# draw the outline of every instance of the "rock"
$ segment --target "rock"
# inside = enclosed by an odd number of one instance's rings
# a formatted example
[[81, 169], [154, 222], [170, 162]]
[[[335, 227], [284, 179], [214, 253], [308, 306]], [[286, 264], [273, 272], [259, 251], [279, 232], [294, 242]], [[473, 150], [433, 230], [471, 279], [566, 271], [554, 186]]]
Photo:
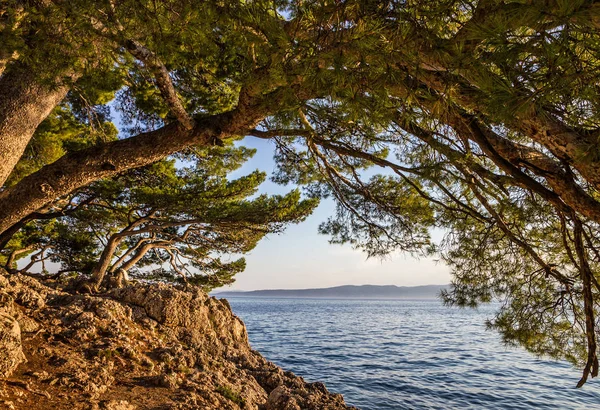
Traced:
[[14, 304], [14, 299], [8, 294], [1, 291], [0, 292], [0, 313], [3, 313], [10, 316], [15, 317], [19, 314]]
[[159, 375], [156, 379], [156, 384], [159, 386], [168, 388], [173, 389], [177, 387], [178, 387], [181, 382], [180, 378], [175, 374], [174, 373], [171, 373], [167, 374], [163, 374]]
[[281, 385], [273, 390], [270, 394], [268, 398], [267, 402], [265, 406], [266, 410], [301, 410], [301, 408], [298, 404], [296, 400], [292, 395], [289, 389], [285, 386]]
[[100, 408], [103, 410], [135, 410], [136, 408], [137, 407], [125, 400], [109, 400], [111, 401], [103, 402], [101, 403]]
[[37, 372], [32, 372], [28, 374], [41, 381], [45, 381], [49, 379], [49, 375], [48, 372], [44, 371], [41, 371]]
[[2, 271], [0, 271], [0, 290], [6, 289], [10, 287], [10, 282], [6, 276], [4, 275]]
[[9, 377], [19, 364], [26, 361], [21, 342], [21, 331], [19, 323], [15, 318], [16, 312], [11, 297], [5, 293], [0, 293], [0, 377]]
[[32, 333], [37, 331], [40, 327], [38, 323], [33, 319], [29, 317], [24, 315], [20, 315], [17, 320], [19, 323], [22, 332], [25, 333]]
[[107, 400], [99, 402], [93, 400], [88, 410], [135, 410], [138, 408], [132, 404], [125, 400]]
[[[66, 292], [64, 286], [51, 281], [49, 286], [19, 274], [7, 275], [0, 269], [0, 376], [13, 375], [10, 380], [0, 380], [0, 392], [4, 387], [7, 392], [0, 400], [0, 407], [21, 410], [51, 408], [61, 410], [132, 410], [139, 408], [186, 410], [348, 410], [341, 396], [329, 393], [323, 384], [317, 383], [310, 384], [292, 373], [283, 371], [250, 348], [244, 324], [232, 312], [227, 302], [210, 297], [195, 287], [186, 288], [164, 284], [131, 283], [103, 294], [77, 294]], [[27, 354], [28, 362], [14, 372], [15, 368], [26, 359], [23, 352]], [[11, 400], [13, 404], [2, 403], [3, 399]]]
[[325, 385], [321, 382], [313, 382], [315, 383], [310, 383], [307, 387], [311, 388], [324, 394], [328, 394], [329, 393]]
[[30, 309], [40, 309], [45, 306], [45, 302], [43, 298], [39, 293], [34, 290], [30, 288], [22, 288], [17, 295], [16, 302], [20, 305]]
[[7, 401], [3, 401], [2, 403], [5, 409], [10, 410], [15, 410], [14, 402], [6, 400]]

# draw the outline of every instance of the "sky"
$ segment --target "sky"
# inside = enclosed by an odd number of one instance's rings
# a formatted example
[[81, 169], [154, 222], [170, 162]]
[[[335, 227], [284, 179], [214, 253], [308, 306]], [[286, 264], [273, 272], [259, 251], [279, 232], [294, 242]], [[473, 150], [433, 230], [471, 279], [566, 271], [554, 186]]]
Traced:
[[[436, 284], [446, 284], [451, 281], [448, 267], [432, 258], [415, 259], [409, 255], [398, 254], [383, 260], [371, 258], [367, 259], [366, 254], [347, 245], [334, 245], [328, 243], [328, 236], [318, 234], [318, 225], [334, 213], [334, 204], [332, 200], [323, 201], [313, 214], [302, 223], [289, 226], [282, 234], [270, 235], [261, 241], [254, 250], [245, 256], [247, 264], [246, 270], [236, 275], [236, 283], [223, 289], [232, 290], [294, 289], [328, 287], [344, 285], [361, 285], [365, 284], [409, 286]], [[247, 137], [240, 143], [246, 147], [258, 149], [256, 155], [230, 177], [235, 178], [257, 169], [264, 171], [270, 176], [274, 167], [273, 155], [274, 145], [272, 141]], [[261, 192], [273, 194], [282, 194], [292, 189], [266, 181], [261, 187]]]
[[[334, 214], [335, 206], [333, 200], [323, 200], [317, 209], [302, 223], [290, 226], [281, 234], [273, 234], [263, 238], [251, 252], [245, 255], [247, 266], [245, 271], [237, 274], [235, 283], [219, 290], [303, 289], [363, 284], [408, 286], [449, 284], [450, 276], [448, 267], [432, 258], [416, 258], [403, 254], [397, 254], [385, 259], [367, 258], [366, 254], [347, 245], [336, 245], [328, 243], [329, 236], [318, 234], [318, 225]], [[230, 174], [229, 178], [234, 179], [258, 169], [271, 175], [275, 166], [273, 158], [274, 142], [251, 137], [247, 137], [238, 144], [257, 149], [256, 154], [238, 170]], [[259, 193], [282, 194], [289, 192], [294, 186], [280, 186], [268, 180], [261, 185]], [[27, 257], [19, 261], [19, 268], [23, 267], [30, 261]], [[46, 267], [52, 272], [57, 267], [49, 262]], [[434, 239], [442, 234], [435, 232]], [[237, 259], [240, 255], [234, 255], [231, 259]], [[117, 124], [122, 125], [117, 117]]]

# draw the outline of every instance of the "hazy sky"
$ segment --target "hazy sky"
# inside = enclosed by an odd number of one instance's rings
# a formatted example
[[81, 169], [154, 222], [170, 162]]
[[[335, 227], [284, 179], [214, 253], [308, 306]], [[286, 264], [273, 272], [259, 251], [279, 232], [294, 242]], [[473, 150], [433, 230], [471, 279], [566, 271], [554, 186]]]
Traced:
[[[325, 199], [308, 219], [297, 225], [291, 225], [281, 234], [268, 236], [259, 242], [256, 248], [246, 255], [247, 269], [236, 276], [236, 281], [232, 286], [221, 289], [242, 290], [275, 289], [293, 289], [367, 284], [408, 286], [434, 284], [446, 284], [450, 282], [449, 270], [443, 263], [430, 259], [416, 259], [408, 255], [398, 254], [384, 260], [378, 259], [367, 259], [363, 252], [354, 250], [349, 246], [333, 245], [328, 243], [328, 236], [318, 234], [318, 225], [334, 213], [334, 201]], [[236, 178], [258, 169], [264, 171], [270, 176], [275, 166], [273, 159], [274, 145], [273, 141], [247, 137], [239, 144], [251, 148], [257, 148], [257, 154], [240, 169], [229, 175], [229, 178]], [[294, 188], [277, 185], [268, 180], [260, 186], [260, 193], [283, 194]], [[119, 112], [112, 107], [113, 120], [118, 129], [123, 129]], [[23, 258], [19, 263], [19, 268], [23, 267], [29, 262], [29, 258]], [[54, 264], [48, 262], [47, 267], [51, 272], [56, 268]]]
[[[282, 234], [269, 236], [261, 241], [251, 253], [246, 255], [247, 269], [236, 276], [236, 282], [227, 289], [246, 290], [264, 289], [328, 287], [349, 284], [389, 284], [410, 286], [415, 285], [450, 283], [449, 269], [442, 263], [429, 259], [415, 259], [408, 255], [399, 254], [385, 260], [377, 259], [367, 259], [364, 253], [354, 250], [349, 246], [332, 245], [328, 243], [328, 237], [317, 233], [318, 225], [334, 213], [334, 205], [332, 201], [322, 201], [317, 210], [303, 223], [291, 226]], [[244, 146], [258, 148], [256, 155], [231, 177], [238, 177], [257, 169], [265, 171], [270, 175], [273, 169], [273, 142], [247, 137], [243, 142]], [[289, 191], [292, 187], [282, 187], [267, 181], [261, 187], [261, 192], [270, 193], [283, 193]]]

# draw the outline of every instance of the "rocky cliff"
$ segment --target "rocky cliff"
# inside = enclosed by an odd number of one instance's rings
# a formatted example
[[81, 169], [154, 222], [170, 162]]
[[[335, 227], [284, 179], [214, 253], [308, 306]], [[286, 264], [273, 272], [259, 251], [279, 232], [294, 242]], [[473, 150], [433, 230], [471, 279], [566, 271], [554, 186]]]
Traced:
[[266, 360], [249, 346], [245, 326], [232, 312], [227, 302], [210, 297], [196, 289], [187, 289], [161, 284], [134, 284], [100, 295], [82, 295], [65, 292], [57, 283], [42, 283], [31, 277], [8, 274], [0, 269], [0, 408], [29, 410], [36, 409], [103, 410], [164, 409], [258, 409], [263, 410], [348, 409], [341, 395], [329, 393], [322, 383], [308, 383], [290, 372], [286, 372]]

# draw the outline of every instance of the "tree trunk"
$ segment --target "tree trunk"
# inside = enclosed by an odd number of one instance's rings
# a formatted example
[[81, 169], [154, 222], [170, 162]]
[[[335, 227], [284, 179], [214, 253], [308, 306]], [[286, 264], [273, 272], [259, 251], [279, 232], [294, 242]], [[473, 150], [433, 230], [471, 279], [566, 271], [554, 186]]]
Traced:
[[160, 246], [153, 243], [148, 243], [141, 246], [133, 256], [129, 260], [122, 264], [119, 268], [125, 271], [127, 271], [133, 267], [137, 262], [142, 259], [149, 250], [158, 246]]
[[91, 277], [92, 281], [96, 287], [101, 284], [106, 272], [110, 265], [113, 256], [119, 244], [125, 235], [115, 234], [110, 237], [110, 238], [107, 244], [104, 248], [99, 260], [93, 269], [91, 273]]
[[137, 251], [142, 245], [152, 239], [148, 238], [141, 238], [134, 246], [130, 248], [122, 255], [116, 260], [112, 266], [108, 271], [111, 274], [115, 272], [125, 260], [127, 258], [133, 253]]
[[[125, 237], [141, 232], [139, 231], [131, 231], [136, 227], [143, 223], [147, 218], [141, 218], [131, 223], [125, 228], [119, 232], [112, 235], [109, 239], [107, 244], [104, 248], [99, 260], [92, 270], [91, 274], [93, 283], [97, 287], [101, 284], [103, 279], [111, 264], [112, 259], [118, 246]], [[124, 254], [117, 263], [125, 257]]]
[[14, 64], [0, 79], [0, 186], [3, 185], [22, 155], [26, 147], [38, 126], [65, 97], [69, 89], [68, 84], [62, 79], [52, 86], [39, 81], [34, 72], [29, 71], [24, 65]]

